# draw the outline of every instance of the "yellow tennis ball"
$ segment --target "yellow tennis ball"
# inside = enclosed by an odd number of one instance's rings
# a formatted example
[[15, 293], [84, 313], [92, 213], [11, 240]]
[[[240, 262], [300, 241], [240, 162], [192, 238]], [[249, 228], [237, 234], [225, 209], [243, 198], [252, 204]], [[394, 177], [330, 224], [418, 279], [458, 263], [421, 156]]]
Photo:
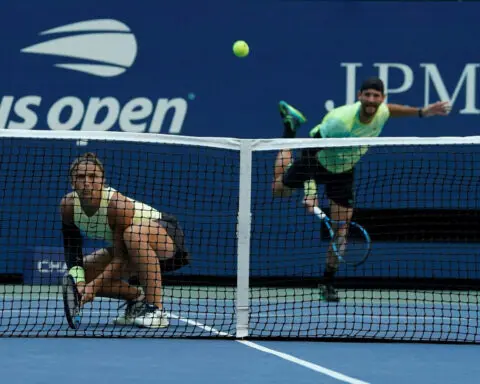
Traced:
[[236, 56], [241, 58], [246, 57], [249, 53], [249, 48], [248, 44], [244, 41], [243, 41], [239, 40], [241, 41], [236, 41], [233, 46], [233, 51]]

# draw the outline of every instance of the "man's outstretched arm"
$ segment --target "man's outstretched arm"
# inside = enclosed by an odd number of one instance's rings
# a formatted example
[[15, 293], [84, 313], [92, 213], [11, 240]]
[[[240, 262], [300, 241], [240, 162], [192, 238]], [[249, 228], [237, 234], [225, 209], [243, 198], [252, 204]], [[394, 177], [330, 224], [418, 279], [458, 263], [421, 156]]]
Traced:
[[448, 115], [451, 109], [449, 102], [436, 102], [425, 107], [421, 108], [395, 104], [387, 104], [390, 113], [390, 117], [423, 117], [440, 116], [444, 116]]

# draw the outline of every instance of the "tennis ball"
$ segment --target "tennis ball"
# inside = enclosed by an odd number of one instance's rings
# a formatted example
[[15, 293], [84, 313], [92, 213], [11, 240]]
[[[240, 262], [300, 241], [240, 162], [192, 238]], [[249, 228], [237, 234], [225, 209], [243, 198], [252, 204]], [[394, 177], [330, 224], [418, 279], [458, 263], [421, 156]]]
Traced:
[[245, 41], [239, 40], [240, 41], [236, 41], [233, 46], [233, 51], [236, 56], [241, 58], [246, 57], [249, 53], [249, 47], [247, 43]]

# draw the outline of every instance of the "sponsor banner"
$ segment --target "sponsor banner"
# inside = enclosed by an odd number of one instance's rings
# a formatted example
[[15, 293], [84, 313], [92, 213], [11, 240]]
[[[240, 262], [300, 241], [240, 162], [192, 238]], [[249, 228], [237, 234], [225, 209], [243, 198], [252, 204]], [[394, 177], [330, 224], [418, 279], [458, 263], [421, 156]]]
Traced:
[[[358, 267], [353, 276], [351, 271], [341, 265], [337, 277], [425, 278], [449, 278], [480, 279], [480, 272], [474, 269], [470, 270], [464, 267], [476, 262], [477, 247], [473, 245], [458, 245], [455, 249], [446, 244], [442, 251], [442, 257], [438, 258], [438, 250], [443, 244], [413, 244], [375, 243], [371, 258], [375, 263], [375, 269], [368, 265]], [[29, 249], [29, 255], [24, 262], [26, 266], [23, 272], [24, 280], [26, 284], [56, 285], [61, 283], [62, 276], [68, 271], [63, 258], [63, 249], [59, 247], [36, 247]], [[251, 277], [256, 278], [279, 276], [302, 277], [321, 277], [323, 268], [323, 260], [320, 256], [316, 263], [311, 260], [303, 265], [290, 258], [278, 260], [278, 257], [266, 255], [252, 260]], [[201, 257], [196, 253], [191, 264], [174, 273], [180, 277], [184, 275], [193, 277], [212, 274], [212, 264], [206, 263], [204, 259], [209, 259], [208, 254]], [[227, 265], [222, 269], [215, 269], [214, 275], [220, 277], [232, 277], [236, 276], [235, 264]], [[423, 255], [420, 263], [417, 254], [404, 254], [405, 247], [410, 247]], [[389, 258], [379, 258], [378, 254], [388, 252]]]
[[59, 247], [47, 247], [39, 246], [39, 247], [26, 248], [27, 255], [23, 272], [24, 283], [29, 284], [40, 285], [61, 284], [61, 280], [67, 271], [66, 265], [64, 261], [63, 253], [63, 249]]
[[[368, 76], [377, 75], [384, 79], [389, 102], [420, 106], [440, 100], [449, 100], [454, 107], [450, 119], [411, 119], [390, 121], [383, 136], [416, 136], [477, 135], [476, 120], [480, 112], [478, 96], [480, 61], [472, 38], [480, 27], [474, 17], [480, 12], [480, 3], [322, 2], [249, 2], [245, 3], [213, 1], [210, 8], [192, 0], [181, 0], [167, 3], [145, 2], [135, 5], [126, 0], [84, 1], [80, 3], [46, 0], [41, 3], [27, 0], [29, 12], [25, 11], [25, 3], [11, 2], [5, 5], [0, 20], [0, 30], [10, 38], [2, 40], [0, 70], [0, 129], [33, 129], [147, 132], [208, 136], [259, 137], [277, 137], [282, 134], [276, 104], [281, 99], [288, 100], [307, 114], [310, 129], [332, 108], [354, 101], [360, 82]], [[247, 40], [251, 48], [250, 56], [240, 59], [232, 54], [232, 43], [239, 39]], [[299, 135], [306, 136], [307, 128]]]

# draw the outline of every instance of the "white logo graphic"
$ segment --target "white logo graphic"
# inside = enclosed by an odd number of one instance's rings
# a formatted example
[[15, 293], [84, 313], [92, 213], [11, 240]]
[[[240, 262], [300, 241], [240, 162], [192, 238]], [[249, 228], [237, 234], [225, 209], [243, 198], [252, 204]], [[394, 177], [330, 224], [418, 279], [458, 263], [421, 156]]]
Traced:
[[59, 261], [50, 260], [46, 259], [43, 259], [37, 262], [37, 271], [42, 274], [60, 273], [64, 273], [68, 270], [67, 267], [66, 263]]
[[[174, 134], [181, 133], [188, 109], [188, 101], [182, 97], [168, 98], [152, 98], [138, 95], [122, 100], [117, 97], [106, 95], [91, 97], [79, 97], [71, 95], [73, 90], [69, 90], [69, 95], [52, 93], [48, 96], [36, 93], [13, 95], [0, 95], [0, 129], [21, 129], [82, 130], [102, 131], [117, 130], [129, 132], [169, 133]], [[54, 65], [58, 67], [102, 77], [111, 77], [120, 75], [133, 65], [137, 54], [137, 41], [128, 26], [116, 20], [104, 19], [84, 21], [66, 25], [42, 32], [41, 35], [58, 35], [53, 39], [22, 49], [21, 52], [55, 56], [71, 59], [69, 63], [61, 62]]]
[[[400, 94], [410, 91], [416, 81], [420, 80], [423, 84], [423, 105], [428, 105], [438, 100], [447, 101], [453, 106], [462, 102], [463, 105], [458, 106], [459, 110], [458, 113], [468, 115], [480, 115], [480, 108], [477, 104], [478, 94], [478, 72], [480, 69], [480, 63], [466, 63], [462, 71], [458, 76], [458, 79], [454, 87], [448, 88], [440, 71], [436, 63], [419, 63], [419, 70], [404, 63], [396, 62], [378, 62], [373, 64], [373, 68], [377, 68], [378, 75], [384, 82], [386, 95]], [[357, 75], [358, 69], [363, 67], [363, 63], [359, 62], [343, 62], [339, 65], [345, 69], [346, 77], [346, 104], [350, 104], [356, 102], [357, 82]], [[393, 87], [391, 83], [391, 76], [394, 71], [401, 74], [403, 78], [401, 85]], [[335, 101], [330, 99], [325, 101], [324, 107], [327, 111], [331, 111], [335, 106]], [[449, 82], [451, 82], [452, 74], [450, 74]]]
[[[44, 105], [42, 95], [28, 95], [17, 98], [11, 95], [5, 95], [0, 100], [0, 129], [35, 129], [41, 120], [41, 129], [62, 130], [71, 130], [75, 129], [99, 131], [106, 131], [116, 128], [122, 131], [140, 133], [144, 132], [159, 133], [166, 129], [169, 133], [180, 134], [187, 113], [188, 105], [186, 100], [182, 98], [161, 98], [154, 100], [144, 97], [136, 97], [123, 104], [114, 96], [98, 97], [91, 97], [85, 101], [77, 97], [71, 96], [64, 96], [50, 104]], [[165, 127], [165, 120], [170, 120], [170, 127]]]
[[89, 61], [84, 63], [56, 63], [56, 67], [83, 72], [93, 75], [104, 77], [113, 77], [121, 74], [133, 65], [137, 54], [137, 44], [135, 36], [131, 32], [128, 26], [121, 22], [111, 19], [99, 19], [73, 23], [41, 32], [40, 35], [48, 35], [64, 33], [70, 33], [70, 35], [56, 38], [24, 48], [20, 52], [48, 55], [52, 55]]

